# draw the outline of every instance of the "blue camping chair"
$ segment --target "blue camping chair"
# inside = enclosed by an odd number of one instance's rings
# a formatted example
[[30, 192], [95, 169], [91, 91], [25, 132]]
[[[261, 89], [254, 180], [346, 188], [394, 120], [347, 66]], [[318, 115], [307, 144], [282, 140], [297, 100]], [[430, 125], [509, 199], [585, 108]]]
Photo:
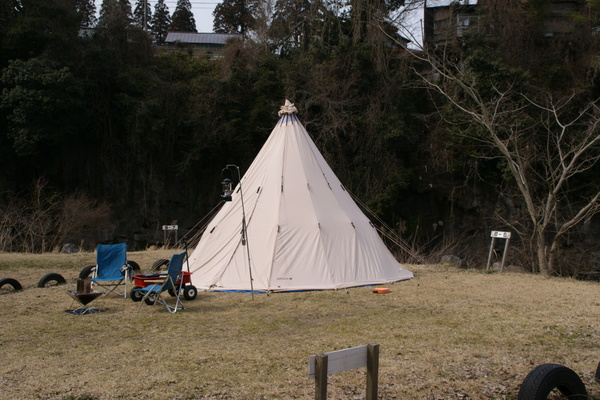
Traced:
[[[141, 309], [143, 303], [150, 305], [154, 305], [157, 303], [163, 304], [169, 312], [174, 313], [181, 309], [185, 308], [180, 299], [181, 288], [183, 280], [181, 277], [183, 262], [187, 252], [173, 255], [168, 265], [167, 274], [159, 277], [162, 282], [149, 285], [145, 287], [134, 289], [144, 294], [139, 309]], [[162, 295], [165, 290], [175, 294], [175, 305], [170, 305]]]
[[[129, 271], [127, 264], [126, 243], [122, 243], [111, 245], [98, 245], [96, 252], [96, 260], [97, 264], [91, 279], [92, 286], [99, 286], [105, 289], [104, 295], [114, 292], [125, 297], [127, 296], [127, 281], [130, 280]], [[124, 290], [120, 289], [120, 285], [124, 285]]]

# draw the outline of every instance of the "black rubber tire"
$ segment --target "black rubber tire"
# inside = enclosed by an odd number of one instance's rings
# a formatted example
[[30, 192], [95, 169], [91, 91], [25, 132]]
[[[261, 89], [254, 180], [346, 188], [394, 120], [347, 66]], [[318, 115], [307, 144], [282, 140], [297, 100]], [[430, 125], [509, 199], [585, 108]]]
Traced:
[[165, 266], [168, 267], [169, 261], [168, 259], [159, 259], [152, 264], [151, 269], [153, 271], [157, 271], [161, 269], [161, 267]]
[[15, 292], [23, 290], [22, 286], [16, 279], [10, 278], [5, 278], [0, 280], [0, 290], [3, 286], [7, 285], [11, 286]]
[[595, 378], [596, 382], [600, 384], [600, 363], [599, 361], [595, 374]]
[[155, 294], [151, 294], [144, 300], [147, 305], [153, 305], [155, 304], [156, 296]]
[[96, 265], [88, 265], [82, 269], [79, 275], [79, 279], [88, 279], [92, 273], [92, 272], [96, 267]]
[[128, 260], [127, 259], [127, 264], [130, 266], [133, 273], [139, 273], [141, 270], [139, 264], [134, 261]]
[[195, 286], [191, 285], [188, 285], [184, 287], [183, 292], [184, 298], [189, 301], [190, 301], [194, 300], [197, 296], [198, 291], [197, 290]]
[[49, 273], [40, 279], [37, 286], [39, 288], [43, 288], [47, 287], [49, 283], [54, 282], [56, 283], [50, 286], [54, 286], [66, 284], [66, 282], [65, 278], [61, 275], [57, 273]]
[[168, 291], [169, 295], [173, 296], [171, 297], [176, 297], [176, 290], [173, 288], [169, 288]]
[[585, 400], [588, 398], [585, 386], [578, 375], [572, 370], [564, 366], [556, 364], [542, 364], [531, 370], [524, 380], [518, 394], [518, 400], [545, 400], [554, 389], [558, 389], [564, 396], [570, 400]]
[[140, 289], [140, 287], [134, 286], [131, 290], [129, 294], [132, 301], [137, 302], [141, 301], [144, 295], [144, 293], [137, 289]]

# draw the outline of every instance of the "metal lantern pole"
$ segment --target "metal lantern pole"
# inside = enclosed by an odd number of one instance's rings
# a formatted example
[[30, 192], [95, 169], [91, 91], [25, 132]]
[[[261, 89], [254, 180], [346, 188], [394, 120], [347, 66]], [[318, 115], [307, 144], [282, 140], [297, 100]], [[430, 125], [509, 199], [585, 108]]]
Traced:
[[253, 279], [251, 267], [251, 262], [247, 232], [247, 227], [246, 223], [245, 210], [242, 186], [240, 170], [239, 166], [232, 164], [228, 164], [225, 169], [229, 169], [231, 167], [236, 168], [240, 187], [240, 194], [242, 209], [242, 245], [246, 247], [247, 251], [248, 264], [250, 281], [252, 299], [254, 300]]

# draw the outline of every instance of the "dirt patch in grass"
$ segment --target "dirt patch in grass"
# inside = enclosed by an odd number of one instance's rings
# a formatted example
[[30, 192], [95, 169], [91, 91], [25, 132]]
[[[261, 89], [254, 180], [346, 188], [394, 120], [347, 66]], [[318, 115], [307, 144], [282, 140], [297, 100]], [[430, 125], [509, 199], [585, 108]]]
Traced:
[[[64, 291], [75, 288], [75, 278], [84, 266], [95, 262], [93, 253], [66, 255], [24, 255], [0, 254], [0, 277], [18, 278], [26, 290], [0, 295], [1, 336], [0, 399], [61, 399], [65, 400], [134, 399], [314, 399], [314, 381], [307, 379], [309, 355], [371, 343], [380, 343], [379, 398], [388, 399], [515, 399], [521, 381], [535, 365], [552, 362], [567, 365], [581, 376], [592, 399], [600, 399], [600, 385], [594, 383], [593, 374], [600, 359], [600, 284], [512, 273], [488, 274], [439, 266], [410, 266], [414, 280], [389, 285], [391, 293], [375, 295], [369, 287], [337, 291], [285, 293], [251, 296], [245, 293], [199, 293], [197, 300], [186, 302], [186, 310], [170, 315], [164, 307], [152, 307], [110, 295], [93, 302], [101, 313], [79, 316], [66, 313], [73, 301]], [[359, 369], [330, 376], [329, 397], [333, 399], [360, 399], [365, 397], [366, 369]], [[173, 251], [149, 251], [129, 254], [147, 272], [155, 259], [169, 258]], [[37, 281], [48, 272], [59, 272], [69, 281], [62, 287], [36, 288]]]

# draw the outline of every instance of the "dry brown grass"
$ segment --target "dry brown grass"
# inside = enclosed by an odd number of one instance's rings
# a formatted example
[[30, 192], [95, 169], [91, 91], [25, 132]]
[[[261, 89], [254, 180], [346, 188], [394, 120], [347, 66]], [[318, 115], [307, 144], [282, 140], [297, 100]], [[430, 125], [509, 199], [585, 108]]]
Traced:
[[[0, 254], [0, 277], [17, 278], [27, 288], [23, 292], [0, 295], [2, 326], [0, 337], [0, 399], [182, 399], [314, 399], [314, 382], [307, 378], [309, 355], [375, 342], [380, 344], [380, 399], [513, 399], [525, 375], [536, 365], [549, 362], [567, 365], [581, 376], [592, 399], [600, 399], [600, 385], [593, 382], [593, 373], [600, 359], [600, 284], [512, 273], [490, 274], [441, 266], [410, 266], [416, 279], [391, 285], [389, 294], [373, 294], [371, 288], [357, 288], [346, 291], [307, 292], [252, 296], [242, 293], [200, 293], [196, 301], [186, 302], [187, 309], [171, 315], [162, 307], [143, 306], [138, 313], [138, 303], [112, 295], [98, 299], [94, 305], [104, 312], [81, 316], [64, 313], [72, 304], [64, 290], [74, 288], [78, 272], [86, 265], [95, 263], [93, 253], [68, 255], [40, 255]], [[364, 399], [366, 370], [360, 369], [330, 376], [330, 399]], [[149, 251], [129, 254], [146, 271], [157, 258], [168, 258], [173, 251]], [[41, 289], [34, 286], [47, 272], [59, 272], [69, 280], [66, 286]]]

